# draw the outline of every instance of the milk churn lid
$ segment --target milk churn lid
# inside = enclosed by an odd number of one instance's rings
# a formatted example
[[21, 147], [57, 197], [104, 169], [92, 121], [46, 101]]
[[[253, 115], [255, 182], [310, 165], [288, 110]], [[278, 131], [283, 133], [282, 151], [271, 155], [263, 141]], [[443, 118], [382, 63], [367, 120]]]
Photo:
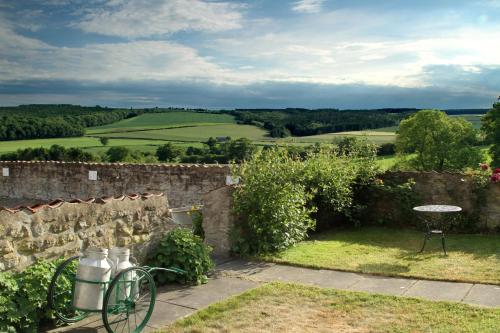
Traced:
[[119, 255], [128, 255], [130, 254], [130, 250], [126, 248], [122, 247], [114, 247], [110, 250], [110, 254], [118, 256]]
[[108, 249], [104, 248], [94, 247], [90, 247], [84, 252], [87, 253], [93, 253], [107, 255], [108, 253]]

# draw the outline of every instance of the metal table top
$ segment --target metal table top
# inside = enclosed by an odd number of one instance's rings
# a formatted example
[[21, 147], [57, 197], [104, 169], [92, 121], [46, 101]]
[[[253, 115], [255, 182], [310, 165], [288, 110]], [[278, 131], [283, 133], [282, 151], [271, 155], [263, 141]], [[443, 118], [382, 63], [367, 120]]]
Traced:
[[458, 212], [462, 211], [462, 208], [458, 206], [448, 205], [425, 205], [423, 206], [418, 206], [413, 208], [413, 210], [420, 212], [430, 212], [441, 213], [454, 212]]

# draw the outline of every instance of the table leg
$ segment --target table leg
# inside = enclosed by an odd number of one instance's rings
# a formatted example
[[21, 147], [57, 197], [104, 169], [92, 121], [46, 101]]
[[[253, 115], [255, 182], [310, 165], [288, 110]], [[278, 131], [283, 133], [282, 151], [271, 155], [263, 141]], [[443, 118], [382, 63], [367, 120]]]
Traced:
[[445, 256], [447, 255], [445, 243], [445, 236], [443, 231], [441, 234], [441, 237], [442, 245]]
[[417, 253], [422, 253], [428, 240], [429, 238], [430, 240], [431, 235], [428, 231], [425, 235], [423, 244], [421, 250]]

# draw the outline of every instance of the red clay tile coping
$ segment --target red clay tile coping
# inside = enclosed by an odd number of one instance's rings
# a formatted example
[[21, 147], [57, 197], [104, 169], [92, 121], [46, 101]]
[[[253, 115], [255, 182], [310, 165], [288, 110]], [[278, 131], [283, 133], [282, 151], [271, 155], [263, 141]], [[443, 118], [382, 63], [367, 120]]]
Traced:
[[102, 167], [127, 166], [143, 166], [169, 168], [226, 168], [230, 166], [227, 164], [175, 164], [157, 163], [153, 164], [139, 163], [111, 163], [89, 162], [75, 162], [53, 161], [4, 161], [0, 160], [0, 165], [27, 164], [58, 164], [73, 165], [98, 166]]
[[29, 206], [23, 206], [23, 205], [11, 208], [0, 206], [0, 211], [4, 210], [11, 213], [16, 213], [25, 210], [34, 213], [42, 209], [47, 208], [51, 209], [58, 208], [66, 203], [79, 204], [89, 204], [96, 203], [103, 204], [108, 203], [114, 201], [122, 201], [127, 198], [131, 200], [136, 200], [140, 198], [144, 200], [148, 199], [152, 197], [159, 197], [164, 196], [164, 193], [160, 193], [156, 194], [146, 192], [146, 193], [139, 194], [135, 193], [131, 194], [116, 196], [106, 196], [98, 198], [89, 198], [85, 200], [79, 199], [71, 199], [70, 201], [66, 201], [62, 199], [57, 199], [45, 204], [41, 203]]

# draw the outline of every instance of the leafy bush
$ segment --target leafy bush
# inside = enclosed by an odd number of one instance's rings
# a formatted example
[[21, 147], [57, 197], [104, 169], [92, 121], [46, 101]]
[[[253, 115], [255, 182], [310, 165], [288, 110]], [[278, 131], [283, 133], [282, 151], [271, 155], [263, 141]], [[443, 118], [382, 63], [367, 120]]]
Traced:
[[206, 275], [214, 266], [210, 256], [211, 248], [203, 243], [202, 239], [194, 234], [189, 230], [181, 228], [176, 228], [167, 234], [161, 241], [150, 260], [150, 264], [154, 266], [167, 268], [172, 267], [183, 269], [187, 273], [183, 275], [170, 272], [157, 272], [156, 276], [159, 283], [163, 283], [176, 281], [184, 283], [189, 282], [199, 284], [204, 283], [208, 280]]
[[29, 267], [25, 271], [18, 273], [0, 273], [0, 332], [38, 332], [40, 324], [54, 319], [52, 313], [47, 310], [47, 291], [52, 277], [59, 261], [51, 262], [41, 261]]
[[306, 238], [309, 230], [315, 229], [316, 222], [310, 216], [320, 206], [334, 212], [348, 214], [353, 206], [353, 197], [357, 184], [366, 184], [376, 172], [374, 161], [375, 157], [375, 147], [368, 152], [364, 150], [350, 150], [348, 154], [323, 147], [318, 147], [303, 158], [290, 153], [284, 148], [271, 148], [255, 154], [253, 158], [234, 169], [234, 173], [240, 176], [244, 185], [236, 189], [234, 196], [234, 209], [240, 220], [233, 230], [232, 248], [235, 252], [249, 255], [269, 253], [285, 249]]
[[236, 225], [233, 234], [233, 251], [243, 254], [251, 254], [273, 252], [286, 248], [305, 238], [308, 230], [314, 228], [314, 223], [309, 214], [314, 210], [305, 206], [311, 198], [301, 180], [302, 163], [299, 159], [291, 157], [285, 149], [271, 148], [254, 155], [254, 157], [233, 171], [243, 179], [245, 185], [236, 190], [234, 200], [234, 209], [242, 221]]
[[18, 306], [14, 300], [14, 296], [17, 292], [19, 288], [16, 280], [13, 274], [8, 273], [4, 272], [0, 272], [0, 332], [16, 332], [15, 326], [20, 320], [18, 312]]

